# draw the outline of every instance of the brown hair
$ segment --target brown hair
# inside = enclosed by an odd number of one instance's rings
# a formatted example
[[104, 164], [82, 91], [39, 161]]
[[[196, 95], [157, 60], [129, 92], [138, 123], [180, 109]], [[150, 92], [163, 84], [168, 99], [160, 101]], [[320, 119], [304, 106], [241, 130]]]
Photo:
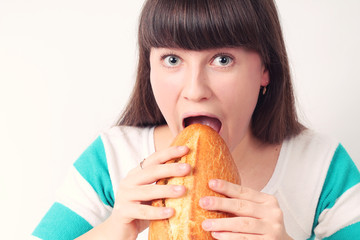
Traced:
[[150, 64], [149, 59], [151, 47], [162, 47], [179, 48], [191, 50], [199, 50], [223, 47], [243, 47], [259, 53], [265, 66], [269, 72], [270, 82], [265, 95], [259, 93], [258, 102], [252, 117], [251, 128], [254, 136], [266, 143], [279, 143], [287, 137], [297, 135], [304, 127], [298, 122], [296, 113], [288, 60], [276, 7], [273, 0], [148, 0], [144, 5], [141, 15], [138, 34], [139, 58], [136, 83], [130, 100], [117, 125], [146, 126], [167, 124], [155, 100], [150, 83]]

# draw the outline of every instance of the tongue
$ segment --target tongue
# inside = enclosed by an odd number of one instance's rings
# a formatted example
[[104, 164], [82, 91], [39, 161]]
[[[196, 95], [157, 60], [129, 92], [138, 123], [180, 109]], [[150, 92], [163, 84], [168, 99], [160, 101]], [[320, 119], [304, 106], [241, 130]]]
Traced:
[[195, 117], [186, 118], [185, 121], [185, 127], [190, 125], [192, 124], [199, 123], [205, 125], [206, 125], [212, 128], [217, 132], [219, 133], [221, 128], [221, 123], [217, 118], [213, 118], [205, 116], [197, 116]]

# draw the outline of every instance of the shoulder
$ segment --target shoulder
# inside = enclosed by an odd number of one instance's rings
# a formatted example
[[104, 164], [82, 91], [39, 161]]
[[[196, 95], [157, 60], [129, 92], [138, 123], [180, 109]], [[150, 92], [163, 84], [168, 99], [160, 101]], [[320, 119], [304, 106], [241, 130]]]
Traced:
[[154, 128], [151, 127], [145, 128], [126, 126], [116, 126], [103, 130], [93, 141], [81, 155], [77, 162], [82, 159], [87, 160], [92, 158], [101, 159], [106, 162], [110, 158], [116, 153], [117, 155], [122, 153], [126, 155], [126, 152], [131, 151], [139, 152], [143, 151], [147, 152], [152, 150], [153, 142], [153, 134]]
[[121, 126], [114, 126], [101, 133], [99, 137], [101, 138], [104, 148], [105, 153], [108, 160], [108, 163], [112, 163], [117, 165], [124, 161], [125, 161], [125, 166], [131, 167], [136, 164], [144, 158], [151, 154], [155, 151], [154, 142], [154, 127], [143, 127]]
[[301, 184], [317, 185], [322, 186], [318, 183], [323, 183], [328, 173], [329, 168], [333, 161], [336, 161], [339, 154], [342, 155], [345, 151], [339, 141], [334, 138], [322, 133], [320, 133], [310, 129], [306, 129], [297, 136], [287, 140], [283, 144], [283, 148], [281, 151], [280, 156], [285, 166], [284, 168], [286, 172], [285, 176], [288, 178], [292, 178], [296, 176], [303, 181]]
[[148, 137], [148, 135], [153, 133], [154, 129], [154, 127], [144, 127], [124, 126], [114, 126], [101, 132], [100, 135], [103, 138], [115, 139], [122, 138], [126, 139], [130, 141], [137, 140], [146, 137]]
[[354, 166], [355, 171], [357, 169], [355, 164], [342, 144], [334, 138], [322, 133], [311, 130], [306, 130], [295, 137], [284, 142], [284, 148], [282, 153], [287, 159], [287, 167], [295, 166], [298, 170], [303, 169], [308, 176], [313, 172], [318, 178], [320, 175], [323, 180], [336, 172], [343, 172], [347, 169], [349, 165]]
[[[329, 167], [335, 153], [340, 143], [333, 138], [321, 133], [308, 129], [307, 129], [295, 137], [284, 141], [279, 160], [282, 164], [284, 169], [284, 177], [292, 179], [296, 175], [298, 177], [294, 179], [303, 179], [302, 186], [304, 184], [314, 185], [315, 183], [325, 179]], [[291, 184], [295, 184], [291, 180]]]
[[325, 180], [329, 166], [339, 145], [339, 142], [328, 136], [310, 129], [307, 129], [298, 135], [284, 141], [279, 158], [279, 164], [281, 168], [282, 176], [282, 181], [281, 186], [288, 186], [289, 188], [298, 187], [300, 188], [309, 187], [316, 192], [320, 192], [321, 188], [321, 183]]
[[153, 151], [154, 139], [154, 127], [145, 127], [119, 126], [114, 126], [100, 133], [100, 137], [103, 144], [106, 152], [112, 151], [116, 149], [121, 149], [122, 152], [129, 151], [135, 151], [137, 152], [144, 151], [148, 153]]
[[319, 154], [324, 157], [331, 157], [334, 152], [339, 144], [339, 142], [332, 137], [327, 135], [310, 129], [304, 130], [298, 135], [289, 139], [285, 140], [284, 144], [287, 150], [292, 153], [296, 153], [303, 156], [309, 154], [313, 155], [314, 154]]

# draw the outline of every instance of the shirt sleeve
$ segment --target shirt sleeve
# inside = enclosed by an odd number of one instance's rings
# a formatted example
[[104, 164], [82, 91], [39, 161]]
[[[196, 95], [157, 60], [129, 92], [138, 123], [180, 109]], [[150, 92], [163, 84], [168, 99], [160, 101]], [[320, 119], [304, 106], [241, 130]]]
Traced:
[[357, 239], [360, 234], [360, 174], [357, 167], [341, 144], [337, 147], [328, 170], [327, 174], [318, 203], [313, 226], [312, 237], [308, 239], [326, 239], [331, 240], [340, 239], [344, 240]]
[[33, 236], [42, 239], [62, 240], [73, 239], [85, 233], [108, 218], [111, 213], [114, 203], [114, 194], [107, 163], [106, 155], [102, 138], [98, 137], [84, 152], [72, 166], [66, 179], [57, 193], [57, 200], [51, 207], [33, 232]]

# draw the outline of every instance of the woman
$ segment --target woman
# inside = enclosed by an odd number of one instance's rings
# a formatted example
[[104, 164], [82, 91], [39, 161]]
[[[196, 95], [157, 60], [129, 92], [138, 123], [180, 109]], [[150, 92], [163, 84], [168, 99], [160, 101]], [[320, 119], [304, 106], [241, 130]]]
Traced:
[[146, 239], [146, 233], [140, 234], [148, 225], [150, 220], [170, 218], [175, 212], [170, 208], [156, 208], [149, 205], [152, 199], [181, 197], [186, 191], [183, 186], [160, 186], [152, 184], [159, 179], [174, 176], [184, 176], [190, 173], [190, 165], [170, 164], [161, 164], [171, 159], [185, 155], [189, 149], [185, 147], [175, 148], [169, 146], [175, 136], [187, 125], [198, 122], [211, 126], [223, 137], [232, 153], [241, 177], [241, 186], [216, 179], [209, 181], [209, 188], [223, 194], [229, 198], [203, 197], [199, 203], [202, 208], [233, 213], [236, 217], [225, 219], [207, 219], [202, 224], [203, 229], [211, 232], [215, 239], [304, 239], [311, 238], [352, 239], [360, 233], [359, 221], [360, 211], [358, 206], [360, 173], [342, 146], [336, 142], [303, 127], [297, 119], [286, 51], [274, 1], [250, 0], [147, 0], [141, 15], [139, 30], [139, 60], [137, 80], [132, 97], [117, 126], [101, 134], [75, 163], [71, 173], [60, 190], [58, 199], [33, 234], [43, 239]]

